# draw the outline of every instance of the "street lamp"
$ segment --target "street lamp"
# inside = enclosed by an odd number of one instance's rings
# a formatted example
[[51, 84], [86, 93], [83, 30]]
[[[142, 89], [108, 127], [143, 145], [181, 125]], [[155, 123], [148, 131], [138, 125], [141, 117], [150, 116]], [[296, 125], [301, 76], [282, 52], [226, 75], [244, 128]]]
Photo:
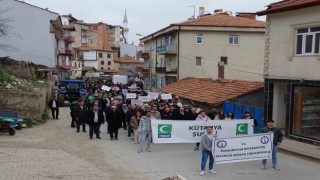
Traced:
[[[152, 60], [151, 56], [152, 57], [151, 55], [152, 51], [151, 46], [152, 48], [151, 39], [152, 39], [150, 36], [149, 41], [150, 46], [149, 49], [149, 89], [151, 93], [152, 89]], [[137, 36], [146, 37], [145, 35], [140, 34], [136, 34]]]

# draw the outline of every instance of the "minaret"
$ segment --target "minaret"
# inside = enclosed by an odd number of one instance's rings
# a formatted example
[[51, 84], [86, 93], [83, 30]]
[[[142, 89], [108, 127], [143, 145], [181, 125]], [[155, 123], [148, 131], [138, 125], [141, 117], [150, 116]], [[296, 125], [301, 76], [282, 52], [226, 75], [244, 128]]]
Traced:
[[123, 30], [124, 42], [127, 43], [128, 41], [128, 31], [129, 33], [128, 22], [126, 13], [126, 9], [125, 12], [123, 23]]

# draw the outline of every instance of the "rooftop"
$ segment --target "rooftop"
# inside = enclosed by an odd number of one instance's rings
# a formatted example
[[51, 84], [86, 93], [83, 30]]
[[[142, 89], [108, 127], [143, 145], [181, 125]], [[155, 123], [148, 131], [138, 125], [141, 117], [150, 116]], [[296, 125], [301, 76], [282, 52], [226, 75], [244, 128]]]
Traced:
[[132, 58], [129, 56], [122, 56], [124, 57], [120, 57], [117, 61], [116, 59], [115, 62], [124, 63], [144, 63], [142, 62], [141, 62]]
[[219, 14], [216, 14], [200, 17], [196, 19], [190, 20], [180, 23], [175, 24], [175, 25], [186, 26], [202, 26], [221, 27], [240, 27], [244, 28], [248, 27], [257, 28], [265, 28], [265, 22], [241, 17], [232, 16], [225, 14], [221, 13], [217, 13]]
[[74, 48], [82, 51], [100, 51], [113, 52], [113, 50], [103, 49], [99, 49], [89, 46], [78, 46], [80, 47], [76, 47]]
[[226, 100], [245, 95], [258, 90], [264, 87], [264, 82], [258, 81], [229, 80], [224, 79], [220, 79], [214, 80], [207, 78], [186, 78], [168, 85], [160, 89], [163, 92], [172, 94], [176, 95], [192, 100], [199, 102], [213, 104], [221, 104]]
[[268, 14], [280, 12], [292, 10], [315, 6], [320, 5], [320, 0], [283, 0], [278, 2], [272, 3], [268, 5], [266, 10], [261, 11], [257, 12], [257, 15], [261, 15], [260, 16]]

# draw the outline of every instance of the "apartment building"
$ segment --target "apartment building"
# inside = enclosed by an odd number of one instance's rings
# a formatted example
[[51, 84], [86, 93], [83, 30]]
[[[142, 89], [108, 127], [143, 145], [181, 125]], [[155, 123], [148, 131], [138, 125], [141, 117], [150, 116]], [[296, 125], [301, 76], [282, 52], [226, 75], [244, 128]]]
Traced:
[[267, 5], [267, 9], [256, 13], [259, 15], [266, 15], [267, 19], [264, 66], [265, 83], [264, 114], [264, 120], [273, 119], [278, 127], [284, 129], [287, 136], [293, 139], [306, 142], [310, 142], [314, 144], [319, 144], [320, 140], [320, 73], [318, 69], [320, 66], [320, 48], [320, 0], [285, 0]]
[[214, 79], [221, 78], [241, 80], [248, 80], [259, 81], [263, 80], [264, 41], [265, 31], [265, 22], [255, 20], [255, 13], [237, 13], [237, 17], [224, 12], [217, 12], [213, 14], [202, 15], [195, 19], [191, 19], [184, 22], [172, 24], [141, 39], [141, 42], [144, 43], [145, 53], [149, 53], [149, 59], [145, 58], [145, 62], [151, 60], [152, 78], [159, 82], [153, 83], [158, 85], [158, 88], [175, 81], [189, 77], [202, 78], [210, 78]]

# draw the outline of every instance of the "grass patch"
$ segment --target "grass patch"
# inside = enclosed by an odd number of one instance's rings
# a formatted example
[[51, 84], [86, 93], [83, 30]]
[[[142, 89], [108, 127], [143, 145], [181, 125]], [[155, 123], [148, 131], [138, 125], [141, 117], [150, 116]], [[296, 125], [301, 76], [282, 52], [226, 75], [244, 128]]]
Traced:
[[46, 123], [50, 118], [49, 113], [49, 109], [45, 109], [44, 114], [43, 112], [42, 116], [40, 120], [39, 119], [25, 118], [24, 119], [24, 124], [26, 124], [26, 127], [29, 128], [30, 128], [42, 125]]
[[0, 69], [0, 82], [4, 82], [11, 83], [12, 80], [10, 75], [6, 73], [3, 69]]

